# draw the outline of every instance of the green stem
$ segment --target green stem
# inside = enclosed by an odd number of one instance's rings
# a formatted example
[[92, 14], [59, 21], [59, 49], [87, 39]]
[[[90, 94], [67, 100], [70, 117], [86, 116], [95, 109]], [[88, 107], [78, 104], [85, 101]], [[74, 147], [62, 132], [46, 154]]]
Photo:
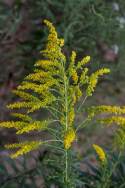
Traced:
[[63, 143], [63, 141], [61, 140], [45, 140], [47, 141], [42, 141], [43, 143], [54, 142], [59, 142]]
[[[64, 93], [65, 99], [64, 97], [65, 103], [65, 131], [69, 130], [68, 129], [68, 95], [67, 91], [68, 85], [68, 81], [67, 77], [65, 73], [65, 69], [63, 69], [63, 71], [64, 77], [63, 75], [64, 81]], [[65, 178], [66, 186], [68, 183], [68, 152], [66, 148], [65, 150]]]
[[66, 165], [65, 168], [66, 166], [65, 171], [65, 180], [67, 184], [68, 178], [68, 153], [66, 149], [65, 151], [65, 153], [66, 157], [65, 155], [66, 159]]

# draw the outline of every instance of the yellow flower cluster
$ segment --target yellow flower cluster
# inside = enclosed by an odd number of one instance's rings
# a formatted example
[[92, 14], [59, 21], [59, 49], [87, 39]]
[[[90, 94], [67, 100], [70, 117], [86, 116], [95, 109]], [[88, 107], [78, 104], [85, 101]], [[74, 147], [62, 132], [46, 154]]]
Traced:
[[15, 94], [23, 99], [25, 99], [27, 101], [36, 101], [37, 102], [38, 101], [39, 103], [39, 99], [31, 94], [24, 91], [17, 90], [13, 90], [14, 95]]
[[24, 121], [28, 122], [32, 121], [32, 118], [28, 115], [23, 114], [19, 113], [12, 113], [11, 115]]
[[78, 85], [74, 88], [77, 100], [79, 100], [82, 95], [82, 92], [79, 85]]
[[76, 85], [78, 81], [78, 76], [76, 71], [75, 68], [72, 72], [72, 80], [73, 80]]
[[88, 89], [87, 87], [86, 94], [88, 96], [92, 96], [92, 92], [93, 93], [98, 81], [99, 76], [101, 76], [110, 72], [110, 69], [106, 68], [101, 68], [103, 69], [100, 69], [94, 73], [92, 73], [92, 74], [89, 78]]
[[33, 81], [31, 80], [36, 81], [40, 81], [40, 79], [42, 83], [43, 81], [43, 83], [50, 78], [51, 78], [50, 75], [51, 75], [50, 72], [46, 72], [42, 70], [37, 72], [36, 72], [27, 76], [27, 77], [24, 79], [29, 80]]
[[28, 90], [28, 89], [32, 90], [37, 93], [40, 94], [45, 93], [43, 92], [47, 90], [54, 85], [57, 85], [58, 84], [58, 80], [54, 79], [50, 80], [45, 82], [47, 83], [42, 84], [38, 84], [29, 82], [26, 81], [21, 84], [23, 85], [18, 86], [18, 89], [24, 90]]
[[8, 149], [21, 148], [19, 149], [13, 154], [11, 154], [11, 158], [17, 158], [17, 157], [25, 154], [29, 152], [38, 148], [42, 143], [41, 141], [26, 141], [28, 142], [19, 143], [11, 144], [4, 146]]
[[53, 61], [58, 60], [56, 59], [60, 60], [60, 59], [64, 61], [65, 63], [65, 56], [62, 54], [61, 49], [61, 48], [64, 44], [64, 40], [62, 39], [58, 39], [57, 33], [55, 29], [55, 28], [52, 23], [47, 20], [44, 20], [44, 22], [47, 26], [49, 29], [48, 42], [45, 50], [42, 50], [41, 53], [46, 57]]
[[68, 118], [69, 116], [68, 123], [70, 127], [72, 124], [73, 124], [75, 116], [74, 108], [71, 108], [69, 112]]
[[[50, 121], [44, 120], [46, 121], [33, 121], [29, 122], [28, 120], [28, 122], [24, 121], [10, 121], [2, 122], [0, 123], [0, 127], [11, 128], [15, 128], [17, 130], [16, 134], [30, 133], [28, 132], [32, 131], [37, 130], [37, 131], [44, 130], [46, 129], [48, 125], [51, 121]], [[18, 116], [19, 118], [19, 115]]]
[[[42, 68], [46, 70], [49, 70], [54, 71], [56, 70], [54, 69], [59, 67], [59, 63], [50, 61], [51, 60], [40, 60], [36, 62], [34, 66]], [[43, 71], [44, 75], [46, 72]], [[41, 71], [40, 70], [40, 72], [41, 72]], [[42, 78], [42, 75], [41, 76]], [[48, 75], [47, 74], [47, 76], [48, 76]]]
[[99, 146], [95, 144], [93, 144], [93, 148], [94, 148], [101, 162], [105, 162], [106, 160], [106, 155], [103, 149]]
[[88, 109], [89, 115], [92, 117], [96, 115], [96, 114], [105, 113], [118, 115], [125, 114], [125, 107], [114, 106], [110, 106], [102, 105], [100, 106], [93, 106]]
[[68, 69], [69, 74], [71, 74], [72, 70], [75, 66], [76, 54], [75, 50], [74, 52], [73, 50], [70, 58], [70, 61]]
[[67, 151], [71, 146], [71, 145], [75, 139], [76, 137], [75, 131], [72, 129], [71, 129], [67, 131], [64, 137], [64, 147]]
[[67, 71], [68, 71], [69, 76], [73, 78], [72, 79], [76, 85], [78, 81], [78, 77], [75, 65], [76, 53], [75, 51], [72, 51], [72, 54], [71, 54], [69, 66]]
[[12, 104], [7, 105], [7, 108], [12, 109], [17, 109], [26, 108], [30, 108], [32, 104], [29, 102], [22, 101], [20, 102], [16, 102]]
[[82, 84], [83, 85], [88, 83], [89, 79], [88, 74], [87, 76], [88, 70], [88, 68], [84, 68], [81, 74], [80, 79], [80, 84]]
[[76, 103], [80, 98], [82, 95], [82, 93], [78, 85], [72, 85], [69, 89], [70, 102], [68, 112], [68, 124], [70, 127], [73, 126], [73, 123], [75, 119], [75, 107], [74, 107]]
[[[42, 108], [47, 108], [47, 106], [51, 105], [55, 100], [56, 102], [56, 98], [53, 94], [50, 94], [46, 95], [46, 96], [42, 101], [38, 102], [33, 102], [32, 104], [32, 102], [28, 105], [30, 105], [30, 109], [26, 111], [28, 112], [26, 113], [30, 113], [33, 112]], [[47, 94], [47, 92], [44, 93]]]
[[25, 126], [18, 130], [16, 134], [18, 134], [29, 133], [29, 132], [37, 130], [38, 131], [45, 130], [50, 122], [46, 120], [44, 121], [36, 121], [26, 124]]
[[37, 101], [25, 102], [16, 102], [7, 106], [9, 109], [16, 109], [25, 108], [27, 109], [27, 113], [30, 113], [40, 109], [41, 108], [46, 108], [46, 106], [50, 105], [52, 102], [56, 100], [56, 97], [54, 95], [50, 94], [45, 97], [47, 98], [45, 98], [41, 101], [42, 100]]
[[78, 69], [80, 69], [81, 68], [89, 62], [90, 62], [90, 56], [88, 56], [84, 57], [79, 63], [78, 61], [77, 68]]
[[20, 129], [26, 125], [28, 123], [21, 121], [7, 121], [5, 122], [0, 122], [0, 127], [10, 128], [14, 128], [18, 130], [19, 129]]
[[113, 116], [108, 118], [97, 120], [101, 123], [105, 123], [104, 124], [110, 125], [114, 123], [120, 126], [125, 126], [125, 117], [119, 116]]
[[74, 68], [75, 64], [76, 56], [76, 52], [74, 51], [73, 50], [70, 58], [69, 69], [69, 73], [71, 68], [72, 69], [73, 66]]

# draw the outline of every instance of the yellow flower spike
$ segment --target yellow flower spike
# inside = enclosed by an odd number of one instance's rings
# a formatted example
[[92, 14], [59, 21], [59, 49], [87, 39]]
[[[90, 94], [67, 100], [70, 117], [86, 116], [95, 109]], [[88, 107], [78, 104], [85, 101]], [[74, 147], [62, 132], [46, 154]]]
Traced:
[[26, 122], [20, 121], [8, 121], [4, 122], [0, 122], [0, 127], [11, 128], [16, 128], [14, 129], [19, 130], [27, 124]]
[[11, 154], [11, 158], [16, 158], [29, 152], [38, 148], [42, 143], [41, 141], [27, 141], [22, 143], [18, 143], [6, 145], [4, 146], [8, 149], [21, 148], [19, 149], [15, 152], [16, 153]]
[[68, 69], [68, 73], [70, 77], [71, 76], [74, 81], [76, 82], [77, 78], [78, 80], [77, 76], [78, 78], [77, 73], [75, 69], [75, 64], [76, 54], [75, 50], [74, 52], [73, 50], [70, 58], [70, 61]]
[[99, 146], [95, 144], [93, 144], [93, 147], [97, 154], [101, 162], [105, 162], [106, 160], [106, 155], [103, 149]]
[[78, 84], [74, 89], [75, 89], [75, 92], [77, 100], [79, 100], [82, 95], [82, 92]]
[[18, 86], [18, 89], [23, 90], [29, 89], [32, 90], [37, 93], [40, 94], [44, 93], [45, 91], [49, 89], [49, 87], [53, 87], [51, 86], [56, 85], [58, 84], [58, 80], [56, 79], [50, 79], [52, 80], [48, 80], [45, 84], [39, 84], [28, 82], [26, 82], [26, 81], [21, 84], [23, 85]]
[[79, 63], [78, 61], [77, 68], [78, 69], [82, 68], [82, 66], [86, 65], [89, 61], [90, 63], [90, 56], [88, 56], [84, 57]]
[[[35, 65], [37, 67], [39, 67], [43, 69], [53, 71], [57, 68], [59, 67], [59, 63], [50, 61], [48, 60], [40, 60], [36, 62]], [[45, 71], [44, 73], [46, 73]]]
[[87, 87], [86, 94], [88, 96], [92, 96], [92, 92], [93, 93], [98, 81], [99, 77], [100, 76], [101, 76], [110, 72], [110, 69], [106, 68], [103, 68], [98, 70], [94, 73], [92, 73], [92, 74], [89, 78], [88, 89]]
[[48, 37], [48, 41], [50, 36], [52, 39], [57, 39], [57, 33], [55, 29], [55, 28], [52, 23], [45, 19], [44, 22], [44, 24], [46, 24], [50, 31], [50, 33]]
[[78, 80], [78, 76], [76, 71], [74, 69], [72, 72], [72, 79], [74, 82], [74, 84], [77, 84]]
[[70, 62], [70, 66], [71, 64], [74, 65], [75, 64], [76, 54], [75, 50], [74, 52], [73, 50], [71, 55]]
[[87, 76], [88, 70], [88, 68], [84, 68], [81, 74], [80, 79], [80, 83], [83, 85], [88, 83], [89, 79], [88, 74]]
[[68, 118], [68, 123], [71, 127], [72, 126], [75, 116], [74, 108], [71, 108], [68, 115], [69, 119]]
[[71, 129], [67, 131], [64, 137], [64, 147], [67, 151], [71, 146], [71, 145], [75, 139], [76, 137], [75, 131], [72, 129]]
[[23, 120], [23, 121], [27, 121], [28, 122], [32, 121], [32, 118], [29, 116], [24, 114], [18, 113], [12, 113], [11, 115], [15, 117]]
[[24, 91], [19, 90], [17, 89], [18, 90], [13, 90], [12, 92], [23, 99], [25, 99], [27, 101], [33, 101], [36, 102], [34, 101], [38, 102], [39, 100], [39, 99], [31, 94]]
[[7, 108], [10, 109], [17, 109], [26, 108], [30, 108], [31, 107], [31, 103], [30, 102], [26, 102], [20, 101], [22, 102], [16, 102], [12, 104], [7, 105]]
[[114, 123], [115, 124], [119, 125], [120, 126], [124, 126], [125, 128], [125, 117], [119, 116], [114, 116], [107, 118], [98, 120], [99, 122], [105, 124], [110, 125]]
[[44, 121], [36, 121], [29, 123], [23, 127], [19, 130], [18, 130], [16, 134], [19, 134], [28, 133], [32, 131], [36, 131], [37, 129], [37, 131], [46, 130], [48, 126], [48, 124], [51, 122], [46, 120]]
[[123, 106], [124, 107], [114, 106], [110, 106], [103, 105], [99, 106], [93, 106], [88, 109], [90, 113], [94, 113], [94, 115], [102, 113], [108, 113], [117, 115], [124, 114], [125, 114], [125, 107]]
[[56, 31], [55, 28], [52, 23], [47, 20], [44, 20], [44, 22], [47, 26], [49, 30], [48, 41], [46, 47], [46, 49], [41, 51], [41, 52], [43, 55], [44, 56], [48, 58], [53, 61], [57, 59], [59, 59], [63, 60], [64, 64], [66, 60], [66, 59], [62, 52], [61, 53], [61, 48], [64, 44], [64, 40], [63, 39], [59, 39]]

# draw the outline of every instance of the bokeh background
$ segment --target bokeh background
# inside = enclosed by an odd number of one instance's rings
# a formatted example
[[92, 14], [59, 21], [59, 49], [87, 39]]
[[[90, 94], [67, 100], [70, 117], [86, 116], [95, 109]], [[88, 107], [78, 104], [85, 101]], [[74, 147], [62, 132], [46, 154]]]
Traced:
[[[72, 50], [76, 50], [78, 55], [78, 59], [89, 54], [91, 57], [90, 71], [92, 71], [102, 67], [109, 67], [111, 70], [111, 74], [100, 80], [98, 87], [94, 95], [86, 105], [95, 104], [108, 104], [121, 105], [125, 104], [125, 0], [0, 0], [0, 120], [8, 120], [10, 117], [9, 112], [6, 108], [7, 104], [16, 99], [11, 92], [23, 79], [25, 75], [31, 72], [35, 61], [40, 58], [39, 51], [44, 47], [48, 33], [42, 22], [45, 18], [54, 23], [60, 36], [64, 37], [65, 43], [64, 53], [69, 57]], [[38, 174], [33, 175], [34, 181], [34, 186], [28, 178], [27, 182], [21, 184], [16, 175], [15, 177], [15, 172], [22, 173], [26, 176], [30, 170], [32, 178], [32, 171], [36, 166], [36, 159], [40, 158], [43, 155], [44, 151], [34, 153], [25, 159], [25, 165], [23, 158], [15, 162], [9, 159], [8, 152], [4, 150], [3, 145], [9, 142], [14, 142], [19, 139], [25, 139], [25, 135], [23, 138], [17, 138], [15, 135], [14, 130], [10, 130], [0, 129], [0, 188], [4, 187], [9, 188], [13, 187], [26, 188], [31, 184], [35, 187], [42, 187], [41, 179]], [[93, 125], [91, 128], [87, 128], [85, 131], [80, 133], [80, 139], [78, 144], [74, 147], [81, 155], [85, 155], [86, 150], [82, 148], [89, 148], [93, 142], [97, 142], [105, 146], [110, 145], [114, 134], [113, 129], [108, 130], [97, 125]], [[13, 179], [17, 184], [13, 183], [9, 178], [10, 176], [14, 177]], [[78, 118], [80, 121], [82, 114]]]

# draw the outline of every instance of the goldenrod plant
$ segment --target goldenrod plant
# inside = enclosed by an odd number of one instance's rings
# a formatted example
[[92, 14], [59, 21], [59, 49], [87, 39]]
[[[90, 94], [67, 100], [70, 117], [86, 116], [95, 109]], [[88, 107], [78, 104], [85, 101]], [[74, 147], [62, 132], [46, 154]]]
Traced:
[[[49, 30], [46, 48], [41, 51], [43, 58], [37, 61], [34, 66], [34, 72], [25, 77], [24, 81], [13, 92], [22, 99], [7, 106], [10, 110], [17, 110], [17, 112], [12, 113], [12, 116], [16, 118], [17, 120], [2, 122], [0, 123], [0, 127], [11, 128], [15, 128], [17, 136], [26, 133], [36, 132], [44, 131], [48, 131], [50, 135], [49, 139], [45, 140], [41, 139], [29, 140], [22, 142], [5, 145], [6, 149], [17, 149], [11, 155], [12, 158], [16, 158], [40, 147], [48, 146], [49, 147], [55, 149], [56, 154], [55, 156], [51, 155], [48, 160], [52, 161], [57, 168], [53, 167], [52, 174], [54, 180], [60, 187], [75, 188], [79, 186], [78, 181], [78, 173], [75, 167], [75, 154], [72, 148], [73, 143], [77, 141], [78, 137], [78, 131], [84, 128], [91, 120], [96, 120], [100, 123], [112, 124], [115, 123], [118, 125], [118, 129], [122, 128], [125, 124], [125, 117], [122, 115], [125, 114], [125, 107], [113, 106], [92, 106], [87, 108], [86, 118], [84, 117], [83, 121], [79, 124], [75, 123], [75, 119], [80, 110], [84, 107], [84, 104], [87, 99], [92, 96], [100, 77], [110, 72], [109, 68], [102, 68], [93, 73], [89, 73], [89, 69], [86, 65], [90, 63], [90, 56], [83, 57], [82, 59], [77, 62], [77, 55], [75, 51], [72, 51], [71, 57], [67, 59], [63, 52], [64, 40], [58, 37], [57, 33], [52, 23], [46, 20], [43, 20]], [[47, 110], [50, 114], [47, 119], [34, 119], [32, 115], [35, 112], [42, 109]], [[102, 164], [106, 163], [106, 155], [102, 148], [95, 143], [93, 146], [97, 153]], [[99, 119], [98, 115], [104, 113], [105, 115], [103, 119]]]

